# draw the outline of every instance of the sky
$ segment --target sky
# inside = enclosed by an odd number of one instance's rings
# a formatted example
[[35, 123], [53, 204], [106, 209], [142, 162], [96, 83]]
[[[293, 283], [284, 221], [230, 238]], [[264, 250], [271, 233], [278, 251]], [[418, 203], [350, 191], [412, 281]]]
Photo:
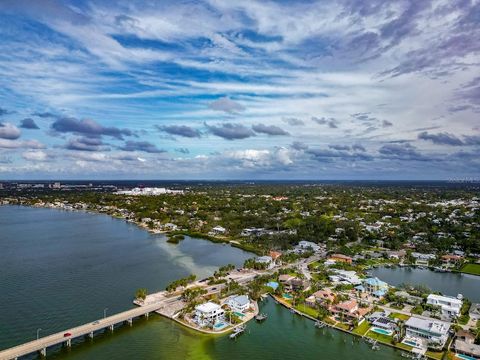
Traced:
[[480, 0], [408, 0], [236, 1], [224, 0], [186, 1], [110, 1], [0, 0], [0, 179], [346, 179], [453, 180], [480, 179]]

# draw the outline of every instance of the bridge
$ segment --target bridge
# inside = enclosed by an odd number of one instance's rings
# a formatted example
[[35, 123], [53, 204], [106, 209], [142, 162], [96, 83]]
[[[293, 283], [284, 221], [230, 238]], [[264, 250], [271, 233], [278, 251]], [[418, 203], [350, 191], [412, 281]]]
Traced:
[[105, 329], [109, 329], [113, 331], [115, 325], [125, 323], [132, 324], [133, 319], [142, 316], [147, 316], [152, 312], [160, 311], [167, 304], [177, 299], [171, 299], [168, 301], [161, 301], [132, 309], [82, 325], [72, 328], [47, 336], [1, 351], [0, 352], [0, 360], [7, 360], [18, 359], [19, 357], [38, 352], [43, 356], [46, 356], [47, 348], [57, 345], [64, 345], [70, 347], [73, 339], [85, 336], [93, 338], [94, 332]]

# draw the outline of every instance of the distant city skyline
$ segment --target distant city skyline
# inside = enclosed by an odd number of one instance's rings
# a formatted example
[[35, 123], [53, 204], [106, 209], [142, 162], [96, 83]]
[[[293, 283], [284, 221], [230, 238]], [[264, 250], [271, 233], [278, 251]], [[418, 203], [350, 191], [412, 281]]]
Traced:
[[480, 179], [480, 1], [350, 1], [161, 1], [105, 1], [5, 0], [0, 2], [0, 179], [218, 179], [391, 180]]

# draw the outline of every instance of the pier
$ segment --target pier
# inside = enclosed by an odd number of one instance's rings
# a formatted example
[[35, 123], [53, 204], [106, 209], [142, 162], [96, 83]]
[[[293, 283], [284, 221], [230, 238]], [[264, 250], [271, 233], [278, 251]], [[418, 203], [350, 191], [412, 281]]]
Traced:
[[132, 325], [133, 319], [143, 316], [148, 317], [149, 314], [160, 310], [166, 305], [166, 301], [155, 303], [135, 308], [91, 322], [50, 335], [7, 349], [0, 351], [0, 360], [8, 360], [17, 359], [22, 356], [28, 355], [37, 352], [42, 356], [46, 356], [48, 348], [57, 345], [62, 345], [70, 347], [73, 339], [84, 337], [94, 338], [95, 332], [102, 330], [114, 330], [115, 325], [126, 323]]

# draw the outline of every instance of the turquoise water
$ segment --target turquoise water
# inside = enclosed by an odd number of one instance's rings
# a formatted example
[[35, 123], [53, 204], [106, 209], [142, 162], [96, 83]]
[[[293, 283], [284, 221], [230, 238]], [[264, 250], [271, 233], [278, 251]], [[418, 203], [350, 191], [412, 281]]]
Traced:
[[287, 299], [293, 299], [293, 297], [289, 294], [283, 294], [283, 297]]
[[461, 359], [468, 360], [477, 360], [474, 358], [466, 355], [460, 354], [456, 354], [457, 357]]
[[235, 312], [233, 313], [239, 317], [243, 317], [246, 315], [244, 314], [239, 312]]
[[224, 322], [220, 322], [215, 324], [214, 323], [214, 327], [216, 330], [220, 330], [225, 328], [229, 325], [228, 324]]
[[391, 331], [388, 331], [380, 328], [375, 327], [371, 330], [374, 332], [385, 335], [390, 335], [394, 332]]

